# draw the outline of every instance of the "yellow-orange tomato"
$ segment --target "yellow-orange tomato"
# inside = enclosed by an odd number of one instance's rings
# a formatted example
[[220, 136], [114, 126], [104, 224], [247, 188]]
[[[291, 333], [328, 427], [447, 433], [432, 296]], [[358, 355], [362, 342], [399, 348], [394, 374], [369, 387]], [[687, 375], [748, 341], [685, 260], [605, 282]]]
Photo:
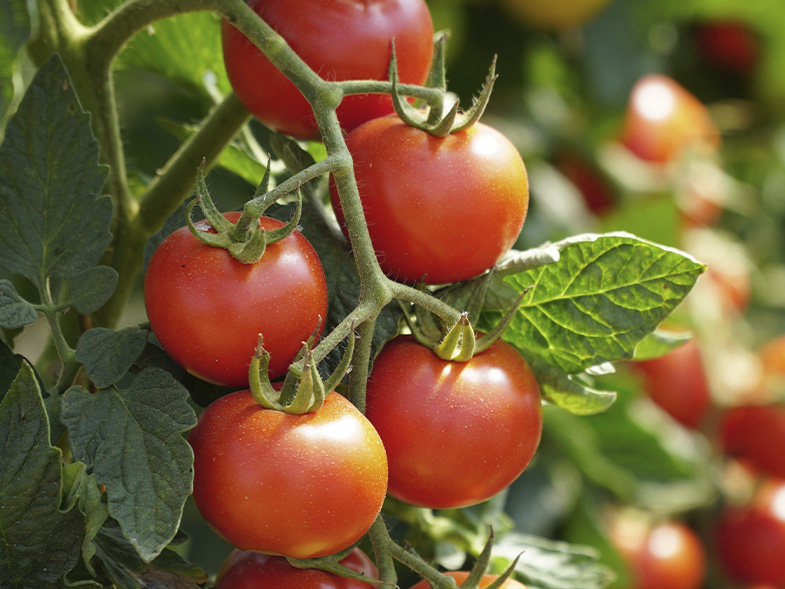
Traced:
[[523, 23], [536, 28], [547, 30], [562, 30], [577, 27], [588, 21], [598, 14], [609, 2], [608, 0], [502, 0], [501, 5], [513, 16], [520, 19]]
[[620, 142], [641, 159], [656, 163], [664, 163], [674, 160], [688, 147], [701, 147], [713, 150], [720, 145], [720, 134], [710, 117], [707, 108], [691, 93], [670, 77], [657, 74], [642, 77], [632, 89], [627, 108], [625, 120], [620, 135]]

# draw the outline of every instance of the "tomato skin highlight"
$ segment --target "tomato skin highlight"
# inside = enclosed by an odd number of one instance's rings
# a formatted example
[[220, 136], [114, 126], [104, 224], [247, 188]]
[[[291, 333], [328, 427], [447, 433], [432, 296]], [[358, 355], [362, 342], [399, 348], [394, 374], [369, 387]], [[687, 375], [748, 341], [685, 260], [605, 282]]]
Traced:
[[[524, 163], [516, 147], [498, 131], [479, 122], [466, 130], [440, 138], [408, 125], [394, 115], [369, 121], [348, 134], [347, 145], [355, 164], [354, 169], [371, 238], [381, 267], [392, 279], [414, 284], [424, 277], [427, 284], [442, 284], [469, 279], [492, 267], [514, 244], [525, 221], [529, 200], [528, 177]], [[336, 188], [331, 181], [331, 199], [340, 223], [345, 224]]]
[[380, 511], [387, 488], [387, 460], [382, 442], [370, 422], [347, 400], [335, 392], [327, 396], [323, 406], [315, 412], [296, 415], [265, 409], [256, 403], [248, 389], [221, 397], [204, 410], [188, 439], [194, 451], [194, 500], [203, 518], [219, 534], [238, 549], [303, 558], [324, 556], [347, 548], [365, 534]]
[[[391, 52], [391, 42], [394, 37], [400, 82], [420, 85], [424, 83], [430, 70], [433, 52], [433, 25], [428, 8], [423, 0], [348, 0], [315, 4], [309, 0], [251, 0], [248, 5], [286, 40], [291, 48], [319, 75], [328, 80], [387, 79]], [[318, 129], [310, 105], [295, 86], [242, 34], [225, 20], [222, 25], [223, 56], [228, 75], [233, 88], [241, 102], [266, 126], [299, 139], [318, 139]], [[338, 116], [343, 128], [348, 131], [368, 120], [394, 112], [389, 95], [353, 95], [345, 98], [338, 108]]]
[[[215, 589], [258, 589], [264, 587], [274, 588], [321, 589], [372, 589], [374, 585], [350, 579], [316, 569], [299, 569], [292, 566], [282, 557], [238, 550], [234, 550], [223, 563], [216, 578]], [[345, 567], [374, 579], [378, 579], [378, 571], [368, 556], [358, 548], [354, 548], [341, 562]]]
[[[243, 264], [232, 257], [228, 251], [203, 244], [193, 237], [186, 226], [167, 236], [154, 253], [147, 268], [144, 287], [145, 306], [151, 327], [164, 350], [187, 371], [207, 381], [229, 387], [247, 387], [249, 366], [257, 345], [259, 334], [263, 334], [265, 349], [271, 354], [269, 378], [283, 375], [305, 340], [312, 335], [327, 312], [327, 287], [323, 268], [315, 250], [300, 232], [295, 231], [284, 239], [268, 246], [260, 261], [254, 264]], [[274, 229], [285, 225], [277, 220], [262, 216], [260, 223], [264, 229]], [[223, 215], [234, 223], [240, 215], [239, 211]], [[204, 231], [209, 227], [205, 221], [195, 225]]]
[[[455, 579], [459, 587], [463, 584], [468, 577], [470, 573], [466, 571], [447, 571], [444, 574]], [[502, 586], [503, 589], [526, 589], [526, 586], [514, 579], [510, 578]], [[487, 587], [492, 582], [496, 580], [499, 576], [494, 574], [485, 574], [480, 581], [480, 589]], [[431, 589], [431, 585], [426, 580], [422, 580], [409, 589]]]
[[366, 415], [379, 433], [387, 451], [389, 466], [389, 494], [409, 504], [432, 508], [451, 508], [468, 506], [487, 500], [505, 488], [522, 473], [531, 460], [539, 444], [542, 428], [542, 410], [539, 389], [530, 367], [510, 344], [500, 341], [465, 363], [449, 362], [441, 359], [410, 336], [399, 336], [386, 344], [375, 361], [367, 386]]

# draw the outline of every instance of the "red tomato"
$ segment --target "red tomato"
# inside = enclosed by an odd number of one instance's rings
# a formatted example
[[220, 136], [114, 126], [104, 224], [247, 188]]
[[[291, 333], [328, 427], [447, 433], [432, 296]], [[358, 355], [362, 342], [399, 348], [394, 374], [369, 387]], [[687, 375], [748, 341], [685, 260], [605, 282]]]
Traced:
[[376, 359], [368, 382], [366, 416], [377, 429], [387, 450], [389, 465], [389, 494], [410, 504], [432, 508], [464, 507], [487, 500], [505, 488], [521, 474], [532, 458], [539, 444], [542, 426], [542, 413], [539, 389], [532, 370], [513, 346], [500, 340], [487, 350], [464, 363], [444, 361], [410, 336], [400, 336], [387, 343]]
[[572, 182], [583, 198], [587, 207], [592, 213], [601, 216], [611, 211], [616, 206], [617, 198], [611, 185], [595, 166], [577, 154], [566, 152], [559, 155], [556, 159], [555, 165], [565, 177]]
[[370, 422], [348, 401], [337, 393], [330, 394], [321, 408], [313, 413], [297, 415], [261, 408], [247, 389], [219, 398], [204, 410], [188, 439], [194, 451], [194, 501], [205, 520], [218, 534], [239, 549], [303, 558], [323, 556], [345, 549], [365, 534], [379, 513], [386, 494], [387, 478], [387, 460], [382, 442]]
[[720, 140], [719, 132], [712, 121], [706, 108], [695, 96], [671, 78], [663, 75], [648, 75], [639, 80], [632, 90], [620, 139], [624, 145], [641, 159], [657, 163], [663, 163], [676, 159], [687, 147], [699, 145], [713, 150], [719, 146]]
[[[222, 565], [215, 582], [215, 589], [258, 589], [262, 588], [279, 589], [293, 588], [300, 589], [372, 589], [374, 585], [350, 579], [316, 569], [299, 569], [292, 566], [283, 557], [235, 550], [227, 558]], [[352, 570], [378, 580], [378, 571], [367, 555], [358, 548], [354, 548], [340, 563]]]
[[696, 534], [688, 527], [680, 522], [668, 522], [657, 525], [648, 532], [639, 544], [620, 547], [620, 551], [630, 566], [634, 584], [631, 589], [697, 589], [702, 587], [706, 572], [706, 560], [705, 549]]
[[785, 478], [785, 454], [782, 450], [785, 446], [785, 405], [750, 405], [730, 408], [723, 415], [720, 430], [722, 448], [728, 455], [733, 456], [757, 470], [776, 476]]
[[[280, 241], [268, 246], [260, 261], [254, 264], [242, 264], [223, 249], [204, 245], [194, 238], [186, 226], [167, 237], [155, 251], [148, 266], [144, 288], [145, 304], [150, 325], [161, 345], [172, 358], [191, 373], [207, 381], [230, 387], [248, 386], [249, 365], [255, 351], [260, 333], [264, 336], [264, 347], [271, 355], [269, 375], [274, 378], [284, 374], [293, 358], [327, 313], [327, 288], [324, 272], [316, 252], [303, 235], [296, 231]], [[284, 225], [278, 220], [262, 217], [259, 224], [265, 229], [274, 229]], [[195, 224], [202, 231], [212, 230], [207, 221]], [[240, 212], [224, 214], [227, 219], [236, 221]]]
[[[318, 74], [328, 80], [376, 79], [386, 81], [391, 57], [391, 42], [394, 37], [400, 82], [422, 85], [425, 81], [431, 66], [433, 50], [433, 25], [427, 6], [423, 0], [348, 0], [315, 3], [310, 0], [251, 0], [248, 5], [286, 40], [292, 49]], [[318, 129], [309, 104], [292, 83], [269, 62], [262, 52], [227, 21], [222, 26], [223, 51], [227, 72], [234, 91], [246, 107], [263, 123], [273, 129], [300, 139], [318, 138]], [[350, 130], [368, 120], [394, 112], [389, 95], [356, 95], [346, 97], [337, 110], [343, 128]]]
[[[470, 573], [466, 571], [450, 571], [443, 573], [446, 575], [455, 579], [459, 585], [459, 588], [468, 577]], [[502, 586], [503, 589], [526, 589], [526, 586], [514, 579], [510, 578]], [[479, 585], [480, 589], [487, 587], [491, 583], [499, 577], [499, 575], [487, 574], [482, 577]], [[409, 589], [430, 589], [431, 585], [426, 580], [422, 580]]]
[[691, 339], [663, 356], [650, 360], [631, 362], [632, 366], [643, 375], [643, 384], [646, 392], [653, 401], [676, 420], [687, 427], [695, 428], [699, 426], [711, 403], [711, 396], [699, 346], [695, 339]]
[[[440, 138], [406, 124], [395, 115], [369, 121], [348, 135], [347, 144], [355, 163], [354, 169], [372, 241], [382, 268], [390, 277], [403, 282], [416, 283], [424, 277], [427, 284], [440, 284], [465, 280], [477, 275], [492, 267], [514, 244], [525, 220], [529, 198], [527, 173], [522, 159], [514, 145], [496, 130], [478, 123], [463, 131]], [[339, 220], [343, 225], [343, 216], [336, 189], [331, 185], [331, 198]]]
[[749, 505], [727, 508], [722, 515], [716, 531], [720, 562], [732, 578], [741, 583], [769, 583], [780, 587], [785, 585], [785, 508], [785, 483], [775, 482], [764, 486], [754, 500]]
[[703, 23], [696, 26], [694, 32], [697, 49], [706, 62], [720, 69], [739, 74], [748, 74], [757, 66], [760, 56], [760, 43], [754, 33], [746, 23], [734, 20], [717, 20]]

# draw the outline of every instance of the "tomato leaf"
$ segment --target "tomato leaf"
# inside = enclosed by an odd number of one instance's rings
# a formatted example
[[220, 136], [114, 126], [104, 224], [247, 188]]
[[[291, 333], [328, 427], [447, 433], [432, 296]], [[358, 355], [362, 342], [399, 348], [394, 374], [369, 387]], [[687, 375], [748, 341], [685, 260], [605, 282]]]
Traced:
[[[231, 89], [223, 62], [220, 27], [220, 17], [209, 11], [182, 14], [155, 22], [146, 31], [137, 35], [118, 59], [118, 66], [128, 69], [139, 69], [157, 74], [185, 87], [199, 91], [208, 100], [207, 83], [215, 83], [222, 94], [228, 93]], [[208, 82], [207, 75], [214, 76], [214, 81]]]
[[110, 227], [113, 207], [111, 198], [99, 196], [107, 174], [107, 168], [98, 164], [98, 145], [91, 131], [88, 115], [82, 111], [62, 62], [56, 54], [38, 70], [20, 104], [17, 112], [9, 121], [0, 155], [0, 267], [27, 277], [41, 290], [47, 277], [70, 279], [96, 264], [111, 240]]
[[537, 382], [544, 398], [553, 405], [577, 415], [591, 415], [605, 411], [615, 402], [617, 395], [615, 391], [603, 391], [593, 388], [589, 383], [580, 381], [577, 375], [570, 375], [536, 358], [529, 358], [528, 361], [536, 375]]
[[66, 504], [75, 505], [85, 517], [86, 523], [86, 532], [82, 542], [81, 549], [82, 559], [89, 572], [94, 575], [95, 571], [90, 563], [95, 553], [94, 540], [104, 522], [108, 516], [108, 510], [106, 505], [102, 500], [102, 494], [92, 474], [88, 475], [82, 462], [74, 462], [63, 466], [63, 487], [67, 490], [64, 494]]
[[69, 294], [71, 306], [78, 312], [84, 314], [92, 313], [101, 308], [112, 295], [117, 285], [119, 278], [117, 271], [107, 266], [95, 266], [82, 272], [71, 281]]
[[105, 388], [119, 381], [126, 373], [143, 352], [147, 342], [147, 332], [136, 327], [130, 327], [117, 331], [106, 328], [94, 328], [83, 333], [78, 342], [76, 348], [77, 360], [82, 363], [89, 379], [99, 388]]
[[0, 280], [0, 326], [13, 329], [32, 324], [37, 320], [38, 316], [36, 309], [19, 295], [11, 282], [7, 280]]
[[518, 556], [521, 555], [515, 567], [516, 578], [520, 578], [531, 589], [599, 589], [606, 587], [615, 577], [615, 572], [598, 562], [599, 553], [591, 547], [553, 541], [538, 537], [511, 531], [494, 544], [493, 565], [502, 570]]
[[525, 297], [504, 337], [528, 355], [536, 356], [568, 373], [578, 373], [599, 364], [633, 357], [636, 345], [649, 334], [673, 311], [689, 292], [705, 267], [686, 253], [645, 241], [627, 233], [601, 234], [586, 234], [561, 242], [559, 262], [509, 276], [505, 280], [519, 290], [533, 287]]
[[81, 540], [84, 535], [84, 519], [77, 510], [61, 511], [61, 451], [50, 444], [49, 423], [38, 383], [31, 367], [25, 362], [0, 405], [0, 538], [0, 587], [57, 587], [57, 580], [72, 569], [78, 560]]
[[24, 360], [23, 357], [13, 353], [13, 350], [4, 342], [0, 339], [0, 402], [10, 388], [17, 376]]
[[93, 468], [97, 482], [106, 485], [110, 514], [119, 521], [124, 535], [147, 563], [158, 555], [174, 536], [178, 528], [184, 503], [191, 491], [193, 475], [193, 454], [182, 434], [196, 424], [195, 414], [187, 402], [188, 391], [170, 375], [162, 370], [149, 368], [140, 372], [128, 390], [104, 389], [92, 394], [79, 386], [71, 387], [63, 396], [62, 421], [69, 428], [71, 448], [75, 458]]
[[2, 123], [14, 97], [14, 80], [15, 62], [20, 50], [28, 40], [31, 30], [31, 25], [27, 2], [23, 0], [10, 0], [0, 4], [0, 138], [2, 134]]
[[688, 331], [682, 332], [677, 332], [662, 330], [656, 330], [644, 339], [636, 346], [634, 360], [646, 360], [660, 357], [683, 344], [691, 338], [692, 334]]

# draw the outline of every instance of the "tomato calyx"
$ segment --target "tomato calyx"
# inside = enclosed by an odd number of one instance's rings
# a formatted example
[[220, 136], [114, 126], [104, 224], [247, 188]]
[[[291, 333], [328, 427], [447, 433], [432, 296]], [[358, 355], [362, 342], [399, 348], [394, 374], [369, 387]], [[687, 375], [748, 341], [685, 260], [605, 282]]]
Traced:
[[263, 348], [263, 337], [260, 333], [256, 351], [251, 361], [249, 371], [249, 382], [251, 393], [258, 404], [265, 408], [292, 414], [302, 414], [316, 411], [322, 406], [327, 395], [334, 391], [349, 369], [354, 348], [354, 329], [350, 331], [348, 342], [340, 363], [326, 380], [321, 379], [313, 353], [313, 346], [316, 335], [321, 330], [318, 326], [313, 335], [304, 343], [298, 356], [290, 366], [284, 381], [276, 386], [268, 378], [268, 369], [270, 354]]
[[410, 126], [417, 128], [437, 137], [442, 137], [465, 130], [475, 124], [481, 117], [488, 103], [496, 77], [495, 67], [496, 57], [494, 56], [489, 72], [478, 96], [474, 98], [471, 107], [462, 113], [459, 108], [459, 100], [456, 100], [448, 111], [444, 114], [444, 98], [446, 94], [446, 69], [445, 65], [446, 43], [446, 35], [442, 35], [436, 42], [432, 68], [429, 78], [429, 87], [439, 89], [441, 93], [442, 99], [429, 106], [425, 113], [412, 105], [399, 94], [399, 80], [394, 42], [390, 64], [389, 77], [391, 84], [391, 94], [394, 110], [401, 120]]
[[[265, 198], [269, 184], [270, 174], [269, 161], [266, 172], [251, 201], [247, 203], [241, 215], [234, 224], [225, 218], [217, 208], [211, 198], [206, 184], [204, 171], [205, 165], [204, 159], [198, 170], [197, 179], [197, 195], [186, 207], [186, 223], [192, 235], [200, 242], [206, 245], [225, 249], [236, 259], [244, 264], [253, 264], [260, 260], [268, 245], [283, 239], [297, 229], [302, 209], [302, 198], [298, 191], [297, 198], [297, 208], [291, 220], [285, 225], [277, 229], [266, 231], [259, 226], [259, 218], [263, 213], [281, 195], [275, 195], [274, 199]], [[198, 226], [193, 222], [192, 215], [193, 209], [198, 205], [202, 211], [209, 226], [202, 224]]]

